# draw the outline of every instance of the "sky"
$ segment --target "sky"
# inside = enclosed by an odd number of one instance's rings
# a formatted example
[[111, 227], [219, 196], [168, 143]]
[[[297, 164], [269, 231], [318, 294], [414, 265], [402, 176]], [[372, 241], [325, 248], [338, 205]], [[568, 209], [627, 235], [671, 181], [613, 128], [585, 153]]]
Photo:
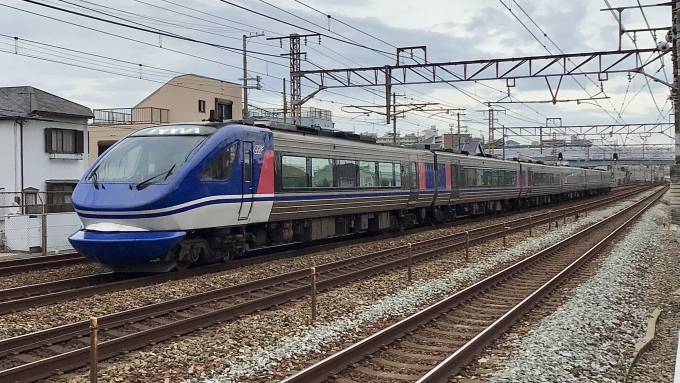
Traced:
[[[266, 109], [282, 107], [282, 78], [289, 78], [287, 45], [266, 39], [295, 33], [322, 33], [321, 42], [310, 38], [302, 49], [306, 54], [302, 70], [395, 65], [397, 47], [427, 46], [427, 62], [446, 62], [616, 50], [618, 46], [618, 24], [611, 12], [600, 9], [638, 5], [638, 0], [571, 0], [567, 2], [549, 2], [537, 0], [425, 0], [421, 1], [389, 0], [100, 0], [0, 0], [0, 87], [30, 85], [95, 109], [132, 107], [177, 74], [192, 73], [238, 83], [242, 75], [242, 34], [265, 33], [248, 40], [248, 77], [262, 76], [262, 90], [249, 90], [250, 104]], [[399, 134], [418, 133], [432, 126], [444, 133], [456, 127], [455, 107], [465, 109], [463, 122], [474, 136], [488, 136], [488, 103], [512, 100], [513, 104], [492, 104], [495, 109], [506, 109], [497, 115], [496, 126], [546, 126], [546, 119], [561, 118], [562, 125], [669, 122], [669, 87], [637, 73], [619, 73], [601, 82], [594, 76], [563, 77], [557, 98], [561, 100], [586, 100], [581, 102], [544, 103], [553, 99], [544, 78], [520, 79], [509, 89], [504, 80], [395, 86], [399, 104], [432, 103], [428, 111], [408, 113], [397, 121]], [[305, 106], [332, 110], [337, 129], [382, 134], [393, 129], [379, 113], [361, 114], [351, 105], [385, 105], [384, 87], [328, 89], [317, 93]], [[628, 30], [670, 26], [670, 7], [646, 7], [643, 14], [639, 8], [623, 11], [623, 26]], [[649, 31], [622, 35], [622, 49], [653, 48], [666, 34], [661, 30], [655, 40]], [[673, 72], [669, 54], [649, 64], [645, 71], [666, 82]], [[188, 41], [129, 28], [54, 9], [50, 6], [146, 29], [159, 30], [195, 40]], [[656, 127], [647, 143], [672, 144], [672, 128]], [[642, 143], [644, 135], [587, 137], [622, 144]], [[422, 52], [418, 51], [401, 57], [408, 64], [423, 63]], [[315, 90], [316, 86], [303, 78], [303, 97]], [[530, 143], [531, 138], [509, 136], [518, 143]], [[549, 79], [553, 92], [560, 78]], [[644, 62], [659, 55], [641, 54]], [[659, 1], [640, 0], [641, 4], [655, 4]]]

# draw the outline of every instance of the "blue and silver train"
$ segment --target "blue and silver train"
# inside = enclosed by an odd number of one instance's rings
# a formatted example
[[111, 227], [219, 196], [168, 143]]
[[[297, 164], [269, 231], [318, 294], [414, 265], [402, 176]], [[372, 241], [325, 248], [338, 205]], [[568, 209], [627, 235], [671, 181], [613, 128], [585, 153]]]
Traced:
[[611, 187], [607, 174], [601, 171], [527, 163], [445, 152], [382, 146], [367, 142], [352, 134], [270, 123], [250, 125], [234, 121], [163, 125], [141, 129], [120, 140], [93, 163], [75, 189], [72, 200], [84, 228], [68, 238], [75, 249], [88, 258], [112, 270], [125, 271], [162, 271], [185, 268], [193, 264], [232, 260], [249, 249], [301, 241], [308, 241], [363, 232], [401, 230], [421, 224], [452, 221], [457, 217], [509, 210], [606, 192]]

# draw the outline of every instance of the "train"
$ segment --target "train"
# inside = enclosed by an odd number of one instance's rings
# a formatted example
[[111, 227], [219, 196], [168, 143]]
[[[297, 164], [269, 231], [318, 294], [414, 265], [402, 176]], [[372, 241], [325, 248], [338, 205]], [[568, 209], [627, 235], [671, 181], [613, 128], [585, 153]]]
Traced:
[[68, 238], [78, 252], [106, 268], [119, 272], [142, 271], [163, 272], [199, 264], [229, 261], [252, 249], [368, 232], [375, 233], [408, 229], [414, 226], [449, 222], [461, 217], [501, 212], [608, 192], [612, 185], [606, 172], [581, 168], [502, 160], [474, 154], [378, 145], [357, 134], [271, 122], [209, 122], [169, 124], [140, 129], [120, 140], [99, 157], [86, 172], [73, 192], [72, 203], [82, 223], [82, 229]]

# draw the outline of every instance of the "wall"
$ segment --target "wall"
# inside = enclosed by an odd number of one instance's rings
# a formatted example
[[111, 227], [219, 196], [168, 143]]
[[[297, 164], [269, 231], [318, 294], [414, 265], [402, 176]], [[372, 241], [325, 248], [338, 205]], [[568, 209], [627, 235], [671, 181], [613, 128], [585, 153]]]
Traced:
[[98, 141], [116, 141], [139, 129], [151, 126], [151, 124], [139, 124], [140, 125], [105, 126], [91, 125], [88, 129], [89, 140], [88, 151], [88, 165], [91, 165], [98, 157]]
[[[31, 247], [40, 247], [42, 243], [42, 224], [40, 215], [9, 215], [5, 217], [4, 226], [4, 233], [6, 250], [28, 252]], [[51, 252], [65, 250], [71, 250], [72, 248], [67, 238], [81, 228], [81, 222], [76, 213], [58, 213], [56, 214], [47, 214], [47, 252]]]
[[19, 154], [20, 150], [19, 141], [19, 126], [12, 120], [0, 120], [0, 140], [3, 148], [0, 152], [0, 189], [5, 189], [5, 191], [15, 191], [20, 189], [20, 177]]
[[[61, 158], [50, 158], [50, 154], [45, 152], [45, 128], [54, 128], [84, 130], [84, 148], [88, 147], [87, 127], [85, 118], [60, 118], [50, 117], [50, 121], [28, 120], [24, 121], [24, 155], [24, 188], [32, 187], [41, 191], [47, 190], [45, 180], [53, 179], [66, 180], [77, 180], [81, 178], [88, 166], [87, 153], [80, 155], [55, 155]], [[0, 189], [10, 192], [21, 190], [20, 140], [19, 125], [12, 120], [1, 120], [0, 125], [0, 142], [3, 148], [0, 152]]]
[[[169, 123], [200, 121], [204, 119], [208, 119], [210, 110], [215, 108], [215, 98], [231, 100], [233, 103], [232, 107], [233, 119], [242, 119], [242, 97], [241, 85], [194, 75], [177, 76], [137, 105], [135, 107], [153, 107], [169, 109]], [[198, 100], [206, 100], [206, 112], [201, 114], [198, 110]]]

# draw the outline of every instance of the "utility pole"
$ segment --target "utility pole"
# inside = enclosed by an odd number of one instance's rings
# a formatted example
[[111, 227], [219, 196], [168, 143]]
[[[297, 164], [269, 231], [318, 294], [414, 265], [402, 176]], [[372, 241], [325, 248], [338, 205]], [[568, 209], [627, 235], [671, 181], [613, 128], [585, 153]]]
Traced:
[[302, 116], [301, 111], [302, 105], [310, 99], [317, 93], [325, 88], [321, 87], [304, 98], [302, 98], [301, 87], [301, 77], [295, 74], [300, 73], [302, 57], [304, 54], [306, 60], [306, 52], [301, 51], [302, 40], [307, 46], [307, 39], [311, 37], [318, 37], [319, 44], [321, 44], [321, 35], [317, 33], [302, 35], [293, 33], [288, 36], [268, 38], [266, 40], [278, 40], [283, 48], [283, 40], [289, 40], [290, 46], [289, 53], [280, 56], [288, 56], [290, 60], [290, 110], [291, 120], [293, 124], [300, 125]]
[[287, 79], [283, 78], [283, 94], [282, 92], [283, 100], [283, 122], [286, 123], [287, 123], [287, 106], [286, 87], [286, 80]]
[[[248, 82], [247, 61], [247, 51], [246, 47], [248, 38], [252, 38], [257, 37], [264, 36], [264, 33], [252, 33], [249, 35], [243, 35], [243, 91], [243, 119], [248, 119], [249, 115], [248, 104], [248, 92], [249, 86]], [[259, 88], [259, 75], [257, 87]]]
[[491, 155], [493, 156], [495, 147], [494, 137], [495, 125], [494, 127], [495, 119], [495, 115], [499, 113], [506, 113], [506, 109], [494, 109], [491, 107], [491, 103], [487, 103], [489, 108], [488, 110], [482, 110], [483, 113], [488, 113], [488, 129], [489, 131], [488, 145], [491, 151]]
[[396, 93], [393, 93], [392, 96], [393, 114], [392, 112], [393, 132], [393, 145], [396, 146], [397, 144], [397, 126], [396, 103]]
[[[673, 104], [675, 128], [675, 160], [670, 169], [671, 186], [670, 191], [671, 219], [671, 223], [676, 226], [680, 225], [680, 94], [678, 90], [680, 85], [680, 44], [678, 44], [678, 38], [680, 35], [680, 16], [678, 13], [680, 10], [680, 0], [671, 0], [672, 28], [670, 33], [672, 37], [672, 48], [673, 78], [673, 86], [671, 93]], [[680, 239], [680, 232], [677, 237]]]
[[491, 151], [491, 155], [493, 158], [494, 152], [494, 109], [490, 108], [488, 114], [489, 112], [489, 118], [488, 122], [489, 128], [489, 144]]
[[506, 151], [505, 138], [506, 136], [505, 131], [505, 127], [506, 126], [502, 125], [502, 137], [503, 135], [502, 142], [503, 146], [502, 150], [503, 156], [503, 160], [506, 160]]

